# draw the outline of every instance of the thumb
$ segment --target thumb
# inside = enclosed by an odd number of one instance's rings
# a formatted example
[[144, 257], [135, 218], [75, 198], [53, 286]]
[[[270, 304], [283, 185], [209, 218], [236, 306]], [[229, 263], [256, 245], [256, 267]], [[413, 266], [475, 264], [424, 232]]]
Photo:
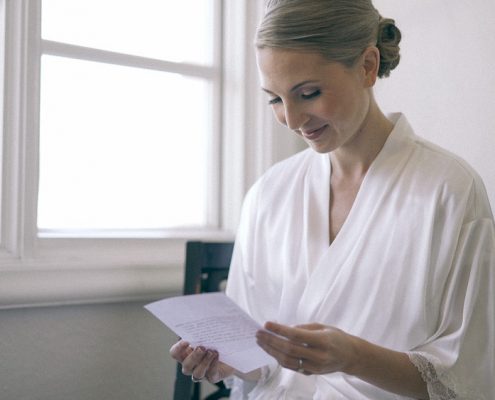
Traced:
[[297, 328], [305, 329], [307, 330], [314, 331], [319, 330], [323, 330], [327, 328], [325, 325], [317, 323], [311, 323], [307, 324], [304, 324], [296, 325]]

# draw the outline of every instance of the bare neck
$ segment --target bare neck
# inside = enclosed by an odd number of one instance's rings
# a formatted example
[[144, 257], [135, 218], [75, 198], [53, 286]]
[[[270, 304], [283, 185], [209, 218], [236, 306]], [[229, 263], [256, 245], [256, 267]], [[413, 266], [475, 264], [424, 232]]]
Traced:
[[351, 142], [337, 149], [331, 153], [332, 171], [332, 177], [340, 179], [362, 180], [370, 166], [381, 150], [393, 128], [393, 124], [385, 116], [373, 100], [370, 105], [370, 109], [363, 123], [355, 137]]

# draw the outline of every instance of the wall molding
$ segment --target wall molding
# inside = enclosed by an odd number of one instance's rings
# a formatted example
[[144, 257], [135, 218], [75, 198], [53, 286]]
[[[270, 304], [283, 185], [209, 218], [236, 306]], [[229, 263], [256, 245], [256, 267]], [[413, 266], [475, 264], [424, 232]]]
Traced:
[[178, 266], [170, 266], [159, 268], [138, 267], [112, 269], [103, 266], [91, 269], [75, 269], [67, 270], [64, 265], [59, 268], [52, 270], [23, 269], [3, 270], [0, 274], [0, 309], [6, 309], [26, 307], [99, 303], [146, 300], [153, 300], [180, 293], [183, 281], [183, 269]]

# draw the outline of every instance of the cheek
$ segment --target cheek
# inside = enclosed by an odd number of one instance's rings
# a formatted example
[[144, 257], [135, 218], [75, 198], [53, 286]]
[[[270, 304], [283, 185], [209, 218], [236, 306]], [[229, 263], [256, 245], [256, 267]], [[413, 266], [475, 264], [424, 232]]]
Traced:
[[273, 110], [276, 120], [281, 124], [286, 126], [287, 125], [286, 121], [285, 112], [284, 108], [280, 106], [276, 106], [278, 107], [274, 107]]
[[312, 104], [312, 115], [328, 119], [332, 119], [339, 115], [342, 104], [342, 100], [341, 96], [331, 95], [328, 94], [323, 97]]
[[321, 111], [327, 114], [325, 115], [336, 122], [347, 119], [354, 114], [356, 105], [358, 100], [353, 93], [349, 92], [344, 92], [339, 95], [334, 97], [333, 97], [326, 102], [326, 109]]

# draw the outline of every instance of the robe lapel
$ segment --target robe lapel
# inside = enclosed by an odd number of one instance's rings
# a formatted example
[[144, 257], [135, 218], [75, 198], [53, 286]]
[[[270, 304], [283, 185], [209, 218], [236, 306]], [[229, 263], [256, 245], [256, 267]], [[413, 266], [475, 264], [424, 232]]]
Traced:
[[304, 215], [303, 240], [305, 245], [305, 263], [307, 267], [307, 277], [309, 279], [320, 260], [326, 253], [329, 247], [329, 211], [330, 189], [331, 164], [329, 154], [318, 154], [315, 158], [311, 168], [306, 177], [303, 209]]
[[[307, 284], [298, 307], [296, 319], [302, 323], [318, 320], [322, 306], [326, 308], [324, 314], [328, 315], [328, 307], [332, 308], [332, 304], [337, 304], [339, 296], [349, 296], [346, 292], [346, 283], [353, 278], [353, 265], [367, 261], [355, 256], [359, 253], [360, 243], [366, 242], [366, 235], [372, 234], [373, 218], [380, 211], [384, 198], [389, 192], [408, 157], [409, 148], [403, 145], [403, 139], [406, 133], [413, 132], [403, 117], [398, 121], [394, 130], [370, 168], [362, 183], [350, 212], [338, 235], [329, 247], [329, 223], [330, 161], [327, 157], [327, 172], [324, 178], [313, 173], [308, 190], [308, 216], [307, 233], [307, 257], [309, 275]], [[322, 185], [326, 185], [326, 190], [322, 191]], [[320, 188], [319, 196], [316, 188]], [[322, 242], [326, 243], [325, 249]]]

